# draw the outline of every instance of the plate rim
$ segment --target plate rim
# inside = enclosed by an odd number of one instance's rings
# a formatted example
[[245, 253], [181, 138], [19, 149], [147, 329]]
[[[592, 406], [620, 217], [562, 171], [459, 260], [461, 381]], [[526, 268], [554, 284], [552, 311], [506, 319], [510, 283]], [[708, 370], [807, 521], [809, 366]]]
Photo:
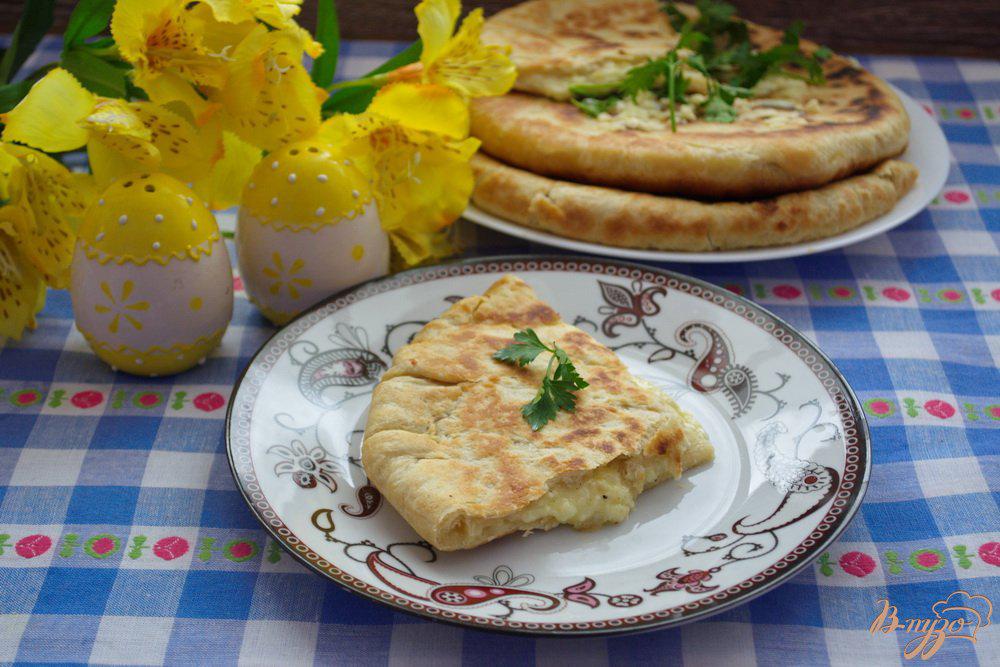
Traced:
[[[870, 481], [872, 461], [870, 429], [859, 398], [840, 370], [814, 342], [785, 320], [759, 304], [705, 280], [667, 269], [615, 258], [574, 255], [516, 254], [465, 258], [407, 270], [367, 280], [337, 292], [306, 309], [263, 341], [233, 385], [224, 421], [227, 462], [235, 484], [253, 517], [285, 552], [306, 568], [326, 581], [397, 612], [403, 612], [424, 619], [464, 628], [528, 637], [588, 637], [629, 635], [675, 627], [709, 617], [744, 604], [785, 583], [820, 557], [825, 546], [834, 542], [854, 520], [864, 502]], [[700, 287], [722, 292], [739, 303], [753, 308], [800, 337], [806, 346], [827, 364], [834, 377], [844, 388], [848, 406], [857, 423], [860, 450], [864, 455], [864, 465], [854, 486], [853, 503], [841, 513], [839, 523], [816, 542], [812, 552], [791, 565], [778, 571], [771, 580], [728, 600], [714, 601], [689, 614], [665, 617], [607, 628], [564, 629], [528, 628], [478, 623], [431, 613], [395, 602], [340, 580], [288, 544], [278, 531], [265, 520], [252, 500], [237, 468], [232, 435], [232, 422], [236, 396], [258, 358], [273, 340], [290, 328], [332, 302], [377, 283], [437, 271], [445, 267], [457, 267], [486, 263], [547, 262], [579, 262], [610, 265], [659, 273], [669, 278], [678, 278]]]
[[[624, 261], [690, 263], [695, 264], [773, 261], [808, 256], [851, 246], [892, 230], [911, 220], [928, 206], [947, 184], [950, 168], [943, 168], [938, 178], [939, 183], [930, 183], [923, 202], [910, 214], [890, 224], [878, 222], [892, 214], [896, 207], [876, 218], [838, 235], [793, 244], [728, 250], [688, 252], [676, 250], [662, 250], [613, 246], [561, 236], [554, 233], [518, 224], [490, 213], [470, 202], [461, 217], [475, 224], [515, 238], [575, 253], [587, 252]], [[912, 117], [924, 118], [933, 137], [926, 143], [942, 148], [949, 164], [951, 154], [950, 147], [939, 123], [925, 114], [925, 103], [918, 101], [893, 84], [885, 82], [899, 96], [911, 117], [908, 145], [913, 143], [915, 127], [925, 121], [913, 122]]]

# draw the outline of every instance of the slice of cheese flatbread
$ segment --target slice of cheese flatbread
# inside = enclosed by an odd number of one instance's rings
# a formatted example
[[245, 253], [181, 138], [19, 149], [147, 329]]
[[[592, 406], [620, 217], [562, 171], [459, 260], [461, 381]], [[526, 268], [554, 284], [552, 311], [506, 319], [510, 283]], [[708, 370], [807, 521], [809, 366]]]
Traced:
[[[482, 295], [464, 298], [426, 326], [399, 352], [374, 392], [362, 452], [364, 467], [371, 481], [421, 536], [441, 551], [471, 548], [515, 531], [548, 530], [563, 523], [584, 530], [624, 520], [641, 491], [712, 459], [714, 452], [702, 427], [663, 392], [632, 376], [616, 354], [581, 330], [566, 323], [519, 278], [505, 275]], [[590, 386], [578, 392], [575, 412], [563, 412], [536, 432], [522, 418], [521, 406], [532, 400], [540, 384], [548, 359], [541, 356], [523, 369], [497, 361], [491, 355], [512, 342], [515, 331], [531, 327], [546, 344], [553, 342], [566, 351]]]

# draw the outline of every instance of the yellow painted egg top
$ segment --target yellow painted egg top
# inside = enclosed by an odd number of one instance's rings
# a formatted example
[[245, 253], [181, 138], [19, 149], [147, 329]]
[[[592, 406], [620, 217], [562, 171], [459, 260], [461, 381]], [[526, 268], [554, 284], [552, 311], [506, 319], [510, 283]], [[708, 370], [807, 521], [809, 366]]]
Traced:
[[315, 230], [324, 225], [334, 224], [344, 218], [353, 218], [360, 213], [371, 198], [370, 185], [361, 170], [348, 158], [338, 155], [330, 145], [320, 141], [307, 140], [293, 143], [264, 157], [254, 170], [243, 193], [241, 202], [244, 212], [254, 216], [262, 222], [279, 228], [308, 229]]
[[165, 265], [170, 259], [197, 258], [206, 253], [210, 253], [213, 242], [221, 237], [215, 218], [197, 195], [180, 181], [162, 174], [138, 173], [120, 178], [110, 185], [88, 209], [78, 235], [88, 257], [95, 258], [102, 264], [107, 262], [145, 264], [149, 259]]

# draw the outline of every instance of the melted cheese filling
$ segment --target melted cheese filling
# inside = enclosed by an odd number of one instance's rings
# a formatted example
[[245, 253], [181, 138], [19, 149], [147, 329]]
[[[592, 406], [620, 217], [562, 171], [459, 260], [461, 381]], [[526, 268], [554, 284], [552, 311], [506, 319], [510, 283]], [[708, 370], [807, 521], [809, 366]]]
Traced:
[[637, 496], [644, 490], [660, 482], [678, 477], [681, 470], [677, 456], [666, 455], [618, 458], [595, 470], [562, 477], [549, 488], [548, 492], [521, 510], [501, 519], [490, 520], [480, 519], [474, 520], [460, 519], [455, 529], [470, 537], [491, 539], [514, 532], [550, 529], [561, 524], [569, 525], [578, 530], [592, 530], [606, 524], [618, 523], [624, 520], [634, 507]]

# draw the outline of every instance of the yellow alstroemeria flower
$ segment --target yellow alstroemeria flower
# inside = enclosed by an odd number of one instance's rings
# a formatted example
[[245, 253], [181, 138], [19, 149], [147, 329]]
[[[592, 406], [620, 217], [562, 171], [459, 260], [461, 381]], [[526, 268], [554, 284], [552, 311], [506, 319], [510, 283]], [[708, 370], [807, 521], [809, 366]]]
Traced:
[[22, 143], [49, 152], [74, 150], [86, 146], [95, 180], [102, 186], [123, 175], [139, 171], [160, 171], [186, 182], [192, 182], [207, 195], [207, 200], [222, 208], [235, 204], [251, 168], [260, 155], [260, 151], [239, 141], [226, 141], [219, 120], [209, 120], [198, 130], [181, 115], [149, 102], [133, 102], [96, 96], [87, 90], [67, 71], [57, 67], [37, 82], [22, 101], [1, 119], [6, 123], [2, 139]]
[[204, 0], [211, 8], [216, 17], [221, 21], [235, 23], [251, 20], [259, 20], [277, 28], [287, 27], [289, 22], [301, 11], [302, 0]]
[[262, 150], [229, 131], [221, 129], [221, 121], [217, 121], [220, 127], [216, 153], [211, 160], [212, 166], [204, 178], [194, 181], [194, 190], [210, 209], [220, 210], [239, 204], [243, 190], [262, 154]]
[[2, 143], [0, 149], [17, 161], [6, 205], [0, 208], [0, 219], [9, 223], [22, 250], [48, 284], [57, 287], [65, 287], [68, 283], [68, 270], [76, 231], [94, 188], [85, 185], [86, 177], [72, 173], [57, 161], [43, 153], [24, 146]]
[[0, 147], [0, 196], [7, 203], [0, 208], [0, 341], [6, 336], [18, 340], [25, 328], [35, 328], [34, 316], [44, 306], [45, 285], [44, 280], [21, 250], [16, 239], [26, 223], [21, 218], [27, 214], [21, 207], [10, 203], [23, 188], [25, 177], [23, 167], [15, 157]]
[[44, 154], [26, 147], [0, 143], [0, 196], [5, 202], [0, 208], [0, 316], [0, 336], [19, 337], [24, 328], [34, 326], [34, 316], [43, 305], [46, 284], [56, 287], [67, 287], [75, 233], [93, 189], [85, 183], [86, 177], [70, 173], [63, 165]]
[[[117, 0], [111, 21], [111, 32], [122, 58], [133, 65], [133, 80], [157, 103], [180, 101], [187, 105], [197, 118], [209, 110], [195, 87], [219, 88], [224, 85], [228, 74], [229, 50], [238, 38], [249, 29], [235, 32], [215, 19], [213, 13], [201, 3], [187, 3], [176, 0]], [[223, 39], [212, 39], [221, 34]]]
[[327, 93], [314, 85], [302, 64], [303, 45], [296, 36], [284, 31], [269, 31], [262, 25], [258, 25], [237, 46], [232, 54], [233, 60], [227, 85], [216, 93], [210, 94], [208, 98], [222, 105], [228, 128], [245, 140], [266, 150], [273, 150], [284, 144], [314, 136], [321, 122], [320, 107]]
[[47, 152], [74, 150], [87, 145], [92, 170], [98, 182], [103, 185], [123, 174], [141, 170], [162, 170], [187, 180], [193, 180], [207, 172], [210, 149], [187, 120], [163, 107], [147, 102], [133, 102], [97, 96], [87, 90], [67, 71], [57, 67], [38, 81], [16, 107], [1, 117], [4, 123], [3, 140], [19, 142]]
[[474, 181], [469, 161], [478, 148], [479, 141], [471, 138], [456, 142], [433, 134], [416, 135], [398, 125], [378, 132], [377, 140], [387, 145], [376, 155], [373, 189], [382, 225], [406, 263], [412, 265], [433, 257], [443, 257], [451, 251], [444, 232], [463, 212], [473, 189]]
[[424, 0], [414, 9], [418, 19], [418, 32], [422, 40], [422, 50], [419, 66], [406, 66], [389, 78], [407, 78], [418, 74], [422, 82], [442, 84], [451, 88], [467, 98], [501, 95], [510, 90], [517, 76], [516, 68], [508, 56], [510, 48], [483, 44], [480, 37], [484, 21], [482, 9], [473, 10], [463, 21], [457, 33], [454, 29], [462, 8], [459, 0]]
[[13, 230], [4, 222], [0, 220], [0, 340], [7, 338], [19, 340], [25, 328], [35, 328], [36, 324], [35, 316], [44, 305], [46, 287], [44, 281], [31, 264], [22, 256], [15, 240]]
[[241, 23], [251, 21], [260, 21], [272, 27], [286, 31], [298, 37], [301, 41], [304, 49], [314, 59], [323, 53], [322, 45], [315, 41], [309, 33], [295, 22], [294, 18], [301, 10], [302, 0], [204, 0], [218, 21], [229, 23]]
[[468, 138], [468, 109], [464, 100], [449, 88], [434, 84], [397, 83], [386, 86], [379, 91], [366, 112], [358, 116], [340, 115], [325, 121], [319, 135], [348, 154], [372, 179], [374, 195], [382, 225], [406, 263], [411, 265], [448, 253], [445, 229], [457, 219], [466, 206], [473, 187], [473, 177], [469, 161], [479, 146], [479, 140]]

